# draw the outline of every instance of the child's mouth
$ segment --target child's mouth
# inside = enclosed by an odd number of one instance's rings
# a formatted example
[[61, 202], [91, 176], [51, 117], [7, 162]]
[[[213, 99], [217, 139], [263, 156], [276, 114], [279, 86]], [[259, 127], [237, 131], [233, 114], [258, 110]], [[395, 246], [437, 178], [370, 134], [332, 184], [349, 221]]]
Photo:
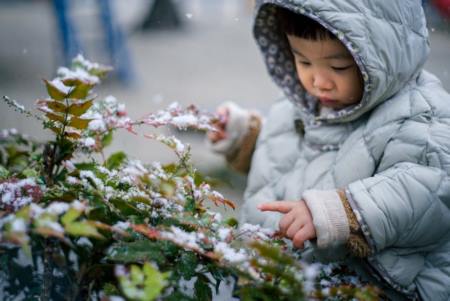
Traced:
[[335, 105], [337, 102], [338, 101], [328, 98], [320, 97], [319, 100], [323, 105]]

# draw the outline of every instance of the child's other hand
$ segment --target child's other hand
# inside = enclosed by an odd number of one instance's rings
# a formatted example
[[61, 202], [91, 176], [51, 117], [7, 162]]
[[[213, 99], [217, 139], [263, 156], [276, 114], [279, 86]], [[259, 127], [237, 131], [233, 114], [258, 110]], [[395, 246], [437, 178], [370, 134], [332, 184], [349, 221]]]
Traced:
[[207, 134], [209, 140], [213, 143], [215, 143], [219, 141], [227, 138], [227, 135], [226, 128], [229, 118], [229, 109], [225, 107], [219, 107], [217, 110], [216, 114], [218, 118], [216, 122], [214, 122], [214, 126], [216, 127], [217, 131], [209, 131]]
[[279, 223], [280, 233], [291, 240], [296, 248], [304, 248], [304, 242], [311, 239], [316, 238], [316, 233], [311, 213], [305, 202], [303, 201], [282, 201], [270, 202], [259, 205], [258, 209], [262, 211], [273, 211], [285, 214]]

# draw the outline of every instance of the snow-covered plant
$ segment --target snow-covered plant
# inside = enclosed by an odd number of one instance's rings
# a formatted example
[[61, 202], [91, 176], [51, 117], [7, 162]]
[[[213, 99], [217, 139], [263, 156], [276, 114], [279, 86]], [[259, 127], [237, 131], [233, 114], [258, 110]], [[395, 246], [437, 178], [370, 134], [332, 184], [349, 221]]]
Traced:
[[234, 209], [234, 204], [212, 189], [190, 163], [190, 148], [174, 137], [151, 133], [144, 136], [162, 142], [174, 151], [179, 161], [165, 166], [155, 162], [148, 164], [130, 158], [123, 152], [115, 153], [106, 158], [103, 149], [111, 143], [114, 131], [124, 129], [134, 133], [137, 126], [173, 126], [179, 129], [213, 130], [213, 115], [202, 112], [193, 106], [182, 108], [176, 103], [163, 110], [133, 121], [127, 114], [125, 106], [111, 96], [96, 101], [92, 91], [109, 69], [90, 62], [79, 56], [74, 61], [72, 69], [60, 68], [57, 77], [50, 81], [44, 80], [49, 97], [37, 100], [37, 108], [43, 115], [29, 111], [15, 101], [5, 97], [5, 101], [19, 112], [38, 118], [46, 128], [54, 132], [54, 139], [45, 143], [37, 143], [13, 130], [3, 130], [0, 135], [0, 300], [210, 300], [224, 289], [223, 283], [229, 282], [234, 296], [243, 300], [363, 299], [376, 300], [378, 292], [374, 287], [366, 286], [346, 272], [347, 278], [338, 277], [340, 267], [304, 264], [282, 239], [277, 238], [271, 231], [252, 225], [237, 226], [236, 219], [222, 220], [221, 215], [205, 209], [209, 202]]

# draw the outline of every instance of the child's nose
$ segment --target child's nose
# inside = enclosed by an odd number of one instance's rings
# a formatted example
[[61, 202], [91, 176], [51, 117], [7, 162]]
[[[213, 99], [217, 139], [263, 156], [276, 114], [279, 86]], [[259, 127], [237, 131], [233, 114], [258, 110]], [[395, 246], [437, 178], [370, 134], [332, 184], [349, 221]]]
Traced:
[[325, 90], [323, 91], [329, 90], [333, 88], [333, 82], [326, 77], [322, 75], [318, 74], [315, 74], [313, 80], [313, 87], [319, 90]]

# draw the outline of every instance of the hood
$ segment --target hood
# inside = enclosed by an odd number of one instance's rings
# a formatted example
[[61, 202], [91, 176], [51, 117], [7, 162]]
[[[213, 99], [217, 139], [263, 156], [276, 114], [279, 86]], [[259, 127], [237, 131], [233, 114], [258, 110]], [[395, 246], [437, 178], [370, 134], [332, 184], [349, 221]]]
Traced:
[[[330, 122], [346, 122], [355, 120], [381, 103], [390, 98], [418, 76], [428, 56], [429, 50], [428, 34], [425, 18], [420, 0], [261, 0], [257, 0], [253, 32], [262, 53], [269, 72], [275, 82], [283, 91], [287, 97], [301, 108], [303, 118], [312, 118]], [[348, 49], [358, 65], [364, 80], [364, 94], [360, 103], [329, 113], [325, 116], [314, 117], [314, 109], [316, 105], [316, 100], [306, 92], [297, 78], [294, 60], [286, 37], [280, 30], [275, 18], [276, 7], [283, 7], [296, 13], [305, 15], [315, 20], [335, 34], [338, 38]]]

